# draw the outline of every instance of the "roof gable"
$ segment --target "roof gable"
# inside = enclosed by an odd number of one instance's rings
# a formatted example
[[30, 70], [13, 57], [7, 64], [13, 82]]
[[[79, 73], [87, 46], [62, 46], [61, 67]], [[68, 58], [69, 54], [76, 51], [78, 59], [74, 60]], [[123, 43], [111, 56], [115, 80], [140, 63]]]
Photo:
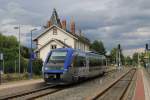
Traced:
[[37, 37], [32, 40], [35, 41], [43, 35], [45, 34], [55, 27], [61, 31], [65, 33], [72, 38], [77, 39], [79, 38], [75, 35], [73, 35], [73, 34], [66, 31], [62, 29], [55, 25], [52, 26], [47, 29], [41, 34], [37, 36]]
[[35, 50], [35, 52], [38, 51], [43, 48], [49, 44], [54, 41], [55, 42], [65, 47], [69, 48], [71, 47], [62, 41], [57, 39], [53, 39], [49, 41], [46, 43], [46, 44], [39, 48], [40, 49]]

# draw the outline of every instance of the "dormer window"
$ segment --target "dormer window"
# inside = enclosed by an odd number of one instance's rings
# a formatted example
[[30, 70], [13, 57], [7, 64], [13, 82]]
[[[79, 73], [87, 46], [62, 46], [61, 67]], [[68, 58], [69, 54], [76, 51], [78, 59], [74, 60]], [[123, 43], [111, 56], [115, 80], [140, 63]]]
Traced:
[[55, 26], [53, 29], [53, 35], [57, 35], [57, 28]]

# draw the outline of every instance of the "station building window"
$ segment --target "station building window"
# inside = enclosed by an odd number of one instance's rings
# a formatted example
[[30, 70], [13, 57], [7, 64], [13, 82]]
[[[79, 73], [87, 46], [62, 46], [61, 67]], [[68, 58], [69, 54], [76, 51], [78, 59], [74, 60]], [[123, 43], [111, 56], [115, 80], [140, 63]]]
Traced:
[[57, 28], [55, 26], [53, 29], [53, 35], [57, 35]]
[[56, 49], [57, 47], [57, 45], [51, 45], [51, 49]]

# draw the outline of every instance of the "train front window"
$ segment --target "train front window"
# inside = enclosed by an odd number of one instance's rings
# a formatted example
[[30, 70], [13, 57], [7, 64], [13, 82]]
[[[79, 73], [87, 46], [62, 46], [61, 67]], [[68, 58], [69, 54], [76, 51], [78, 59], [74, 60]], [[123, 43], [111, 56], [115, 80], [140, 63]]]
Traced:
[[52, 52], [48, 60], [48, 63], [64, 63], [66, 57], [67, 51], [52, 51]]

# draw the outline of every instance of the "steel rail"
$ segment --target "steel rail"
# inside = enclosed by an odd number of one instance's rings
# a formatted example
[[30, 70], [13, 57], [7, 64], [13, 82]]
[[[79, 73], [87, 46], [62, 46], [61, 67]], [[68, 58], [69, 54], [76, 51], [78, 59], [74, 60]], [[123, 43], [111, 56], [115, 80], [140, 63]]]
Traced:
[[19, 97], [26, 95], [28, 95], [32, 93], [38, 92], [46, 89], [49, 89], [56, 86], [54, 85], [52, 86], [46, 86], [44, 87], [31, 90], [23, 91], [21, 92], [8, 95], [7, 95], [0, 97], [0, 100], [4, 100], [11, 99]]
[[[30, 100], [38, 98], [49, 94], [52, 94], [56, 92], [60, 91], [64, 89], [64, 86], [63, 88], [59, 88], [58, 89], [57, 85], [52, 85], [54, 86], [47, 86], [40, 88], [31, 90], [23, 91], [18, 93], [10, 94], [12, 95], [7, 95], [0, 97], [0, 100], [5, 100], [17, 98], [22, 98], [23, 99]], [[106, 72], [107, 74], [110, 73], [114, 72], [117, 70], [115, 69], [111, 70], [110, 70]], [[79, 83], [67, 85], [69, 87], [73, 85], [75, 86], [76, 85], [81, 83], [83, 82], [79, 82]], [[49, 89], [55, 88], [53, 87], [57, 87], [57, 89], [52, 90], [50, 91], [46, 91]]]
[[65, 88], [61, 88], [52, 90], [47, 89], [40, 91], [30, 94], [16, 98], [18, 99], [18, 98], [22, 100], [33, 100], [37, 98], [41, 97], [55, 93], [64, 89]]
[[[132, 71], [134, 70], [137, 71], [135, 70], [137, 69], [133, 68], [131, 69], [127, 72], [121, 76], [116, 80], [112, 83], [107, 86], [107, 87], [95, 94], [91, 96], [87, 97], [87, 100], [96, 100], [104, 94], [109, 90], [123, 78], [127, 75]], [[122, 95], [120, 99], [123, 97]], [[127, 90], [128, 89], [124, 90], [127, 91]], [[133, 74], [133, 76], [134, 76], [134, 75]], [[132, 78], [133, 78], [133, 77], [132, 76]]]
[[119, 100], [123, 100], [123, 98], [124, 98], [126, 94], [128, 89], [129, 89], [129, 85], [130, 86], [136, 72], [135, 70], [133, 74], [131, 77], [127, 86], [123, 92], [123, 93], [119, 99]]

